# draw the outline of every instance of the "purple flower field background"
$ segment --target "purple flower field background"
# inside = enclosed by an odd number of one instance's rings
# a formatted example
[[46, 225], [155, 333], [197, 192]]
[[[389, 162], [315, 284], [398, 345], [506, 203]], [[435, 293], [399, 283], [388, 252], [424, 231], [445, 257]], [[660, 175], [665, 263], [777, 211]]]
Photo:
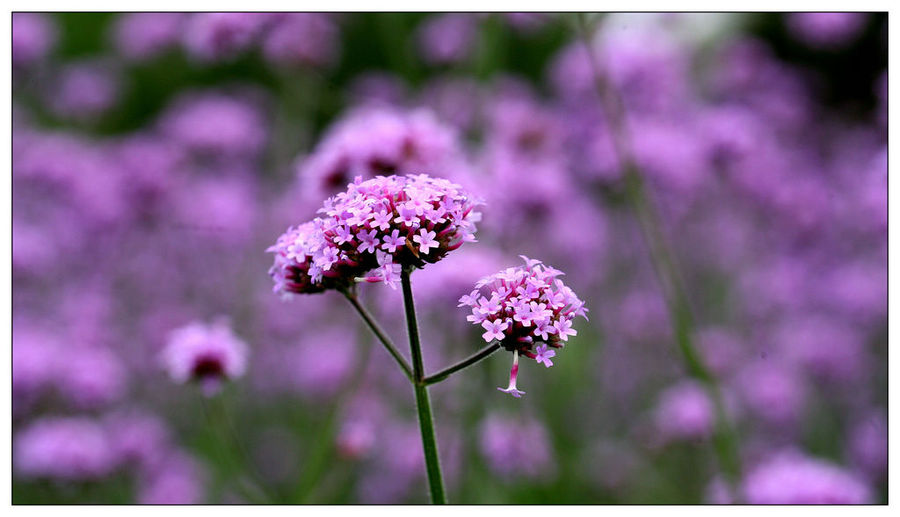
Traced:
[[[328, 198], [375, 176], [422, 174], [455, 182], [478, 199], [478, 218], [462, 195], [448, 207], [467, 242], [412, 276], [426, 372], [434, 373], [502, 337], [507, 324], [473, 317], [472, 305], [500, 314], [497, 292], [473, 291], [479, 279], [539, 258], [569, 286], [547, 297], [578, 295], [590, 319], [546, 319], [534, 332], [568, 340], [519, 357], [508, 389], [511, 354], [502, 351], [430, 388], [447, 498], [452, 503], [885, 503], [887, 492], [887, 15], [875, 13], [636, 14], [436, 13], [13, 13], [12, 18], [12, 359], [13, 503], [427, 503], [429, 497], [413, 392], [392, 359], [344, 299], [334, 291], [286, 297], [278, 237], [315, 216]], [[406, 338], [403, 299], [379, 258], [379, 273], [358, 285], [359, 299], [399, 344]], [[668, 303], [650, 251], [665, 241], [693, 314], [687, 332], [711, 381], [697, 374], [681, 348], [685, 320]], [[646, 198], [659, 217], [658, 235], [648, 235], [636, 214], [629, 164], [617, 150], [621, 132], [603, 101], [604, 86], [615, 93]], [[421, 253], [445, 253], [449, 237], [423, 229], [414, 239]], [[735, 464], [722, 465], [721, 419], [734, 430]], [[404, 240], [386, 233], [384, 250], [403, 249]]]

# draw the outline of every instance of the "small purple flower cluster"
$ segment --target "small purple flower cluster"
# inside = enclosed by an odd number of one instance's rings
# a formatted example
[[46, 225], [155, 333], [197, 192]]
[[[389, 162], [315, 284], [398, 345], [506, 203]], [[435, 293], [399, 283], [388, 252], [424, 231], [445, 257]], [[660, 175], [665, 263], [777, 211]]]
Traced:
[[182, 383], [191, 380], [200, 382], [205, 392], [211, 395], [219, 389], [223, 380], [241, 377], [246, 369], [247, 345], [233, 334], [225, 320], [218, 320], [214, 324], [208, 325], [196, 322], [175, 330], [171, 333], [169, 341], [163, 352], [163, 361], [171, 377], [175, 382]]
[[[555, 348], [563, 346], [559, 341], [568, 341], [568, 336], [578, 335], [572, 327], [574, 316], [586, 316], [587, 311], [582, 300], [557, 277], [565, 274], [539, 261], [522, 256], [527, 266], [512, 267], [479, 280], [471, 293], [460, 298], [458, 307], [467, 306], [472, 308], [472, 314], [466, 319], [475, 324], [479, 324], [487, 331], [481, 336], [488, 342], [498, 340], [510, 351], [519, 350], [522, 354], [537, 360], [539, 356], [531, 351], [535, 341], [543, 341]], [[486, 286], [490, 291], [488, 296], [483, 295], [480, 290]], [[546, 358], [537, 362], [546, 361], [546, 367], [553, 365]]]
[[[518, 369], [518, 354], [522, 354], [548, 367], [553, 365], [551, 358], [557, 354], [552, 348], [561, 348], [570, 336], [578, 335], [572, 327], [572, 322], [577, 315], [587, 318], [585, 304], [573, 291], [557, 278], [562, 272], [537, 260], [522, 256], [526, 266], [511, 267], [476, 282], [476, 289], [460, 298], [458, 307], [471, 307], [472, 311], [467, 320], [484, 328], [483, 339], [489, 343], [496, 340], [507, 350], [515, 352], [509, 387], [505, 389], [497, 388], [518, 397], [525, 393], [515, 388]], [[487, 287], [489, 291], [488, 296], [482, 294], [481, 289]], [[535, 342], [547, 343], [536, 347]]]
[[360, 278], [369, 282], [383, 282], [395, 288], [400, 267], [419, 267], [439, 261], [450, 251], [457, 249], [465, 242], [474, 242], [475, 225], [481, 214], [473, 209], [481, 203], [473, 198], [458, 185], [446, 180], [425, 175], [378, 177], [365, 181], [359, 177], [348, 186], [348, 190], [328, 199], [319, 211], [323, 216], [288, 230], [267, 251], [275, 253], [275, 262], [269, 273], [275, 281], [275, 292], [290, 293], [317, 293], [331, 288], [344, 289]]

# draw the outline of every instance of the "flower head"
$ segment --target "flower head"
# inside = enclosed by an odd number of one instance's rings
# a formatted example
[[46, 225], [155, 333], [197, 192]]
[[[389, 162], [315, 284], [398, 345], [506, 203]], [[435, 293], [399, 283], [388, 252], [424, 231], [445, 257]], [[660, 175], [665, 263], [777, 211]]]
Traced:
[[212, 394], [219, 388], [222, 380], [238, 378], [244, 373], [246, 367], [247, 345], [232, 333], [228, 325], [223, 319], [211, 325], [196, 322], [173, 331], [163, 352], [163, 362], [174, 382], [183, 383], [189, 380], [199, 381], [207, 393]]
[[[548, 367], [553, 365], [551, 358], [557, 354], [553, 349], [562, 347], [569, 337], [578, 334], [572, 327], [572, 320], [577, 316], [586, 316], [587, 311], [582, 300], [558, 278], [563, 273], [536, 260], [522, 256], [525, 266], [511, 267], [478, 281], [473, 292], [461, 298], [459, 306], [471, 307], [472, 313], [466, 319], [486, 329], [482, 336], [488, 342], [496, 340], [506, 349], [514, 352], [514, 362], [509, 389], [500, 389], [517, 397], [524, 393], [515, 389], [518, 355], [522, 354]], [[537, 342], [545, 343], [535, 348]], [[483, 295], [485, 289], [490, 291]]]
[[474, 209], [480, 202], [471, 198], [460, 186], [449, 181], [424, 175], [380, 177], [364, 181], [359, 177], [346, 191], [328, 199], [319, 211], [322, 215], [309, 222], [286, 231], [268, 251], [275, 253], [275, 262], [269, 273], [275, 281], [275, 291], [283, 293], [315, 293], [331, 288], [344, 288], [359, 280], [395, 285], [397, 268], [404, 266], [422, 267], [427, 263], [435, 263], [464, 243], [474, 241], [475, 223], [480, 220], [480, 214]]

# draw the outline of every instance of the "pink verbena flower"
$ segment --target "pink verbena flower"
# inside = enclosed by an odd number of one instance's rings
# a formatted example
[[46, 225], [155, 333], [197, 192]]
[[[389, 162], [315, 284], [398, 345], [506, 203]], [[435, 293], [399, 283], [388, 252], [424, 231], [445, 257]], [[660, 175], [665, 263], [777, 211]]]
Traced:
[[464, 243], [474, 241], [475, 225], [481, 214], [473, 209], [481, 202], [474, 199], [458, 185], [446, 180], [425, 175], [378, 177], [365, 181], [358, 177], [346, 191], [328, 199], [319, 211], [323, 215], [286, 232], [267, 251], [275, 253], [275, 262], [269, 272], [275, 282], [275, 293], [314, 293], [333, 288], [345, 288], [357, 281], [383, 282], [393, 287], [397, 279], [398, 268], [404, 266], [424, 267], [425, 263], [435, 263]]
[[[578, 335], [572, 327], [572, 320], [577, 316], [587, 317], [583, 301], [558, 278], [563, 273], [539, 261], [522, 256], [526, 266], [511, 267], [476, 282], [476, 290], [460, 299], [460, 306], [469, 306], [472, 311], [467, 320], [482, 327], [487, 331], [481, 336], [488, 342], [496, 340], [507, 350], [514, 352], [514, 359], [509, 388], [500, 390], [519, 396], [523, 393], [515, 388], [515, 381], [518, 369], [518, 355], [522, 354], [548, 367], [554, 364], [549, 360], [557, 354], [549, 348], [561, 348], [570, 336]], [[486, 287], [489, 291], [487, 295], [481, 293]], [[535, 348], [538, 341], [546, 344]]]
[[213, 394], [219, 389], [223, 380], [237, 378], [243, 375], [246, 368], [247, 352], [247, 345], [233, 334], [226, 320], [220, 320], [210, 325], [196, 322], [180, 328], [171, 333], [168, 343], [163, 352], [163, 362], [171, 377], [175, 382], [182, 383], [191, 380], [200, 382], [206, 394]]

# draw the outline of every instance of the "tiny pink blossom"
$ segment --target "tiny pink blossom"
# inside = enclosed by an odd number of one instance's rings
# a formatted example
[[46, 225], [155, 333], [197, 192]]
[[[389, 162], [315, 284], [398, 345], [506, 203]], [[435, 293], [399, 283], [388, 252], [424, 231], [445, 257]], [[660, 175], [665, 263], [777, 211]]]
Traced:
[[548, 347], [547, 345], [541, 345], [536, 348], [536, 355], [535, 360], [539, 363], [543, 363], [546, 367], [550, 367], [554, 364], [550, 359], [556, 355], [556, 352]]
[[577, 331], [571, 328], [572, 326], [570, 320], [561, 320], [553, 323], [553, 325], [556, 330], [559, 337], [562, 341], [568, 341], [568, 336], [573, 336], [577, 335]]
[[363, 252], [375, 253], [377, 246], [377, 230], [371, 230], [369, 231], [363, 231], [358, 234], [358, 236], [361, 242], [358, 247], [358, 251]]
[[458, 307], [468, 306], [472, 307], [477, 304], [478, 290], [474, 290], [470, 293], [461, 297], [460, 296]]
[[384, 243], [381, 247], [382, 249], [391, 253], [395, 252], [398, 247], [404, 246], [406, 241], [405, 237], [401, 237], [398, 230], [394, 229], [391, 234], [383, 237]]
[[488, 343], [495, 339], [499, 341], [503, 340], [505, 336], [503, 332], [509, 326], [507, 322], [500, 320], [490, 321], [486, 320], [480, 325], [487, 330], [482, 336]]
[[413, 241], [419, 244], [419, 252], [424, 255], [428, 254], [430, 248], [435, 248], [439, 247], [439, 243], [434, 238], [437, 234], [433, 231], [428, 231], [424, 228], [420, 230], [419, 234], [413, 236]]

